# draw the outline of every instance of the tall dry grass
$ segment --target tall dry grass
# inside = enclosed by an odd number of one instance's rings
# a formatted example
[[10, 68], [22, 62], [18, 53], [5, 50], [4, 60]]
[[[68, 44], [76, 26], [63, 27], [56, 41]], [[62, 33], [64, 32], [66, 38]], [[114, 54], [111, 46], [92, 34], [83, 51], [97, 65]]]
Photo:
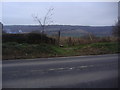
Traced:
[[[60, 41], [59, 44], [62, 45], [66, 45], [71, 46], [84, 44], [88, 44], [102, 42], [118, 42], [118, 38], [112, 36], [100, 37], [94, 37], [96, 36], [92, 37], [92, 40], [89, 36], [83, 37], [64, 37], [66, 36], [62, 37], [64, 36], [60, 37]], [[57, 36], [53, 36], [51, 37], [57, 40]]]

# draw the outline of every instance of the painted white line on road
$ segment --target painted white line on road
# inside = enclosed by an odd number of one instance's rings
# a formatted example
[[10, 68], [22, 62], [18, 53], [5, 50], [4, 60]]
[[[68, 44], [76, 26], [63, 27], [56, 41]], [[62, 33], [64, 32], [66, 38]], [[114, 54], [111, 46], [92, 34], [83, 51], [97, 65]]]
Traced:
[[64, 68], [57, 68], [60, 70], [66, 69]]
[[56, 70], [54, 69], [48, 69], [51, 71]]
[[89, 66], [80, 66], [80, 68], [87, 68]]
[[70, 68], [68, 69], [72, 69], [74, 68]]
[[71, 67], [67, 67], [59, 68], [55, 68], [47, 69], [51, 71], [56, 70], [56, 71], [61, 70], [70, 70], [79, 68], [80, 69], [91, 67], [93, 67], [93, 65], [88, 65], [90, 66], [83, 66]]

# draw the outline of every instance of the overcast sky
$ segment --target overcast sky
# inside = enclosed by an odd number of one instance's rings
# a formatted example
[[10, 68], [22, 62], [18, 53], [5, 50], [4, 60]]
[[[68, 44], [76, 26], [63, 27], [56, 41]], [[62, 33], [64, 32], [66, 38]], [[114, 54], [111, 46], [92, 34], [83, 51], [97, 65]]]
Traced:
[[52, 24], [72, 25], [97, 26], [109, 26], [113, 25], [117, 22], [118, 14], [118, 3], [116, 2], [52, 2], [54, 3], [46, 2], [3, 2], [2, 5], [2, 20], [3, 24], [10, 25], [30, 25], [35, 24], [37, 25], [38, 23], [33, 20], [32, 14], [37, 15], [41, 18], [45, 17], [44, 16], [47, 12], [50, 7], [53, 7], [54, 9], [52, 12], [53, 14], [51, 18], [52, 18], [52, 21], [55, 21]]

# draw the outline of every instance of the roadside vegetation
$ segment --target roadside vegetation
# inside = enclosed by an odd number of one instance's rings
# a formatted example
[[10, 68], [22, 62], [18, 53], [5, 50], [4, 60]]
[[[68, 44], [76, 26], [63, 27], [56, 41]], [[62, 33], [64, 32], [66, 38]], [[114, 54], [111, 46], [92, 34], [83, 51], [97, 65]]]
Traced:
[[16, 59], [21, 59], [25, 58], [23, 59], [32, 58], [39, 58], [56, 57], [67, 56], [88, 55], [92, 55], [107, 54], [120, 53], [120, 49], [118, 45], [120, 45], [116, 42], [102, 42], [88, 43], [84, 44], [70, 45], [66, 44], [61, 47], [60, 46], [56, 44], [40, 43], [36, 43], [32, 44], [28, 43], [9, 42], [4, 42], [2, 45], [2, 56], [3, 60]]
[[16, 59], [22, 59], [39, 58], [56, 57], [69, 56], [92, 55], [107, 54], [111, 54], [120, 53], [120, 49], [119, 42], [120, 38], [118, 34], [120, 30], [119, 26], [120, 26], [119, 22], [114, 29], [113, 32], [113, 36], [100, 37], [96, 37], [96, 36], [92, 34], [86, 35], [82, 37], [60, 37], [60, 31], [58, 35], [59, 36], [47, 36], [46, 34], [42, 33], [36, 33], [20, 34], [8, 34], [4, 32], [2, 35], [2, 58], [3, 60]]

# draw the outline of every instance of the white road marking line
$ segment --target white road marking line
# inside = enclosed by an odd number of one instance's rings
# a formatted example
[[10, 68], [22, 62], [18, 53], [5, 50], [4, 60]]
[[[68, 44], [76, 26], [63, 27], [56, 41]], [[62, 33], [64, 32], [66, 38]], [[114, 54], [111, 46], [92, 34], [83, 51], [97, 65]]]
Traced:
[[57, 68], [60, 70], [66, 69], [64, 68]]
[[[78, 68], [82, 69], [83, 68], [87, 68], [91, 66], [80, 66], [78, 67], [71, 67], [59, 68], [53, 68], [49, 69], [50, 71], [55, 70], [65, 70], [63, 69], [69, 70], [70, 69], [71, 70], [75, 68], [77, 69]], [[92, 64], [91, 67], [93, 66]]]
[[80, 68], [87, 68], [89, 66], [80, 66]]
[[52, 70], [56, 70], [54, 69], [48, 69], [52, 71]]
[[72, 69], [74, 68], [70, 68], [68, 69]]

